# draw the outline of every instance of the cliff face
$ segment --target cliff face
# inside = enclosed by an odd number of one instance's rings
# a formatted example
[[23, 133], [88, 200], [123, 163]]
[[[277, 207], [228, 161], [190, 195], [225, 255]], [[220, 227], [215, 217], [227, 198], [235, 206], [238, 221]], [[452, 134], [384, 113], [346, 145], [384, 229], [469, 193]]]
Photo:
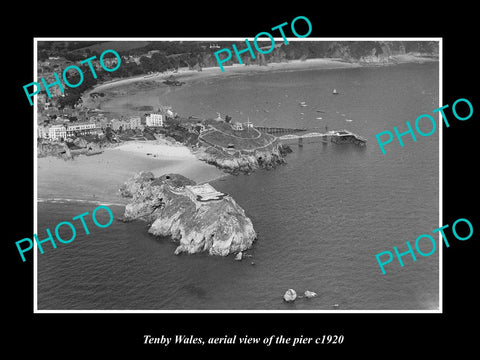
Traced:
[[[124, 216], [125, 220], [141, 219], [150, 224], [149, 232], [155, 235], [170, 236], [179, 243], [174, 254], [187, 253], [191, 254], [205, 251], [212, 255], [226, 256], [250, 248], [257, 236], [251, 221], [245, 214], [244, 210], [229, 196], [223, 193], [217, 197], [201, 199], [195, 192], [198, 188], [193, 181], [177, 174], [164, 175], [158, 178], [149, 172], [141, 172], [126, 182], [120, 189], [121, 195], [133, 199], [126, 207]], [[208, 187], [211, 191], [215, 191], [215, 189]]]
[[285, 156], [292, 151], [288, 145], [278, 143], [269, 147], [251, 152], [235, 151], [224, 151], [214, 147], [202, 148], [194, 154], [199, 158], [199, 159], [216, 166], [226, 172], [234, 174], [241, 173], [250, 173], [259, 168], [272, 169], [278, 166], [286, 163]]

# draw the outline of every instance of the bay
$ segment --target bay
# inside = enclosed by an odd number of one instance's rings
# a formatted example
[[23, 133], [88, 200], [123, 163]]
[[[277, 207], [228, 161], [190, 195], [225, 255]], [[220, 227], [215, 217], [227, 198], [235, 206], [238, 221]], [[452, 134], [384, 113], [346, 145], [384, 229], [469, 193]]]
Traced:
[[[240, 262], [234, 261], [232, 256], [224, 258], [205, 255], [173, 256], [175, 245], [170, 239], [150, 236], [143, 222], [123, 223], [116, 221], [107, 229], [95, 228], [90, 235], [79, 234], [76, 240], [38, 256], [38, 309], [111, 309], [268, 310], [331, 310], [336, 303], [340, 310], [412, 310], [437, 309], [439, 305], [439, 251], [428, 257], [418, 257], [415, 263], [408, 254], [403, 257], [406, 266], [401, 267], [396, 260], [386, 266], [387, 275], [382, 275], [374, 254], [397, 247], [402, 252], [407, 250], [406, 240], [413, 244], [418, 235], [430, 233], [439, 226], [439, 129], [430, 137], [418, 137], [416, 143], [408, 136], [402, 137], [406, 146], [402, 147], [396, 141], [386, 146], [387, 154], [383, 156], [374, 137], [377, 133], [397, 126], [402, 132], [407, 130], [405, 120], [413, 124], [417, 117], [438, 107], [439, 90], [438, 63], [424, 63], [375, 68], [360, 68], [329, 70], [280, 71], [193, 80], [186, 85], [164, 93], [161, 100], [185, 116], [215, 117], [217, 112], [231, 115], [234, 121], [252, 121], [256, 126], [300, 127], [315, 130], [347, 129], [368, 139], [366, 148], [322, 142], [317, 139], [304, 140], [303, 148], [292, 142], [293, 153], [288, 155], [287, 164], [271, 171], [258, 171], [251, 175], [229, 176], [213, 183], [214, 187], [231, 195], [246, 211], [260, 237], [250, 252], [253, 257]], [[41, 202], [38, 207], [38, 232], [93, 208], [93, 204]], [[290, 287], [301, 293], [306, 290], [317, 292], [318, 297], [285, 304], [281, 296]], [[122, 206], [113, 206], [115, 217], [121, 217]], [[341, 95], [331, 95], [334, 87]]]

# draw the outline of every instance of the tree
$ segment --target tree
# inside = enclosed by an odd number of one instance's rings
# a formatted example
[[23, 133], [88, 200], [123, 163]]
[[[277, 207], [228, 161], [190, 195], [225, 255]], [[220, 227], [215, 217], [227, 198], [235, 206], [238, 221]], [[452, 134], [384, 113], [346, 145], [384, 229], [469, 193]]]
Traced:
[[169, 127], [174, 129], [179, 127], [180, 123], [181, 122], [177, 119], [169, 117], [167, 117], [165, 121], [165, 127]]
[[[58, 102], [61, 108], [68, 106], [72, 107], [79, 102], [81, 98], [81, 94], [88, 89], [94, 86], [97, 82], [97, 80], [102, 80], [101, 73], [97, 73], [99, 78], [95, 79], [88, 74], [84, 75], [82, 83], [77, 87], [72, 88], [66, 86], [64, 93], [65, 96], [58, 99]], [[78, 84], [80, 81], [80, 75], [76, 72], [73, 73], [67, 72], [66, 78], [70, 84]]]
[[158, 71], [163, 72], [167, 70], [171, 67], [169, 60], [164, 54], [160, 53], [154, 53], [151, 59], [154, 65], [155, 70]]
[[64, 54], [65, 59], [66, 59], [70, 61], [75, 62], [81, 61], [85, 59], [85, 54], [78, 52], [68, 52]]
[[154, 64], [151, 58], [144, 56], [143, 55], [140, 59], [140, 65], [144, 73], [146, 73], [154, 71]]
[[48, 59], [49, 55], [48, 56], [48, 51], [44, 50], [40, 50], [39, 52], [38, 50], [38, 61], [44, 61]]

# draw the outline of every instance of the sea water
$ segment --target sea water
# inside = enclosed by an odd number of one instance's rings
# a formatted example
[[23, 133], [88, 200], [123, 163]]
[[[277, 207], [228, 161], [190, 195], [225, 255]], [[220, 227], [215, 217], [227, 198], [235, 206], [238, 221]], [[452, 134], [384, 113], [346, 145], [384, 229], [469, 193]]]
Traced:
[[[77, 234], [75, 241], [38, 255], [38, 309], [199, 310], [205, 309], [220, 310], [331, 310], [336, 303], [339, 310], [410, 310], [437, 309], [439, 305], [439, 250], [429, 257], [418, 256], [415, 263], [409, 254], [403, 257], [405, 266], [401, 267], [396, 259], [386, 266], [384, 276], [374, 255], [397, 246], [400, 252], [407, 250], [406, 240], [413, 244], [418, 235], [429, 233], [439, 226], [439, 131], [429, 137], [404, 137], [404, 148], [396, 142], [386, 146], [387, 153], [383, 156], [375, 138], [376, 133], [398, 126], [400, 132], [408, 130], [404, 121], [412, 122], [420, 115], [437, 108], [439, 95], [438, 63], [396, 65], [389, 67], [265, 72], [194, 80], [163, 95], [162, 101], [185, 116], [216, 117], [216, 112], [231, 115], [234, 121], [250, 121], [259, 126], [307, 128], [316, 131], [347, 129], [368, 139], [365, 148], [321, 142], [320, 138], [305, 139], [301, 148], [293, 141], [286, 165], [270, 171], [262, 170], [249, 175], [229, 176], [211, 183], [215, 188], [231, 195], [245, 210], [260, 237], [248, 253], [253, 256], [239, 262], [230, 257], [214, 257], [203, 254], [174, 256], [175, 245], [170, 238], [155, 237], [147, 233], [148, 226], [140, 221], [125, 223], [116, 221], [107, 229], [97, 229], [90, 235]], [[98, 204], [47, 201], [38, 204], [38, 231], [84, 212], [93, 210]], [[301, 294], [306, 290], [317, 292], [318, 298], [299, 299], [293, 304], [283, 303], [282, 296], [289, 287]], [[111, 205], [114, 216], [118, 219], [123, 213], [123, 207]], [[334, 87], [340, 94], [332, 95]]]

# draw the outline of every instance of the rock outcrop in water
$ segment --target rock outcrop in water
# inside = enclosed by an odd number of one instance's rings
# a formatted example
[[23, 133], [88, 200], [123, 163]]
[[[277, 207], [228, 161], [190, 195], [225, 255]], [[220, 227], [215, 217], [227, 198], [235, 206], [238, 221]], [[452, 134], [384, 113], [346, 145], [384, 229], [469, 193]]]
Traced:
[[154, 235], [165, 236], [170, 236], [180, 244], [176, 249], [174, 254], [207, 252], [211, 255], [225, 256], [249, 249], [257, 237], [251, 221], [245, 214], [244, 210], [228, 195], [217, 191], [208, 184], [198, 185], [193, 181], [181, 175], [175, 174], [170, 174], [155, 178], [151, 172], [140, 172], [126, 182], [120, 189], [121, 195], [133, 199], [126, 207], [124, 216], [125, 220], [141, 219], [150, 224], [149, 232]]
[[283, 297], [284, 301], [287, 302], [292, 302], [296, 300], [297, 296], [297, 295], [296, 291], [292, 289], [288, 289], [285, 293]]

